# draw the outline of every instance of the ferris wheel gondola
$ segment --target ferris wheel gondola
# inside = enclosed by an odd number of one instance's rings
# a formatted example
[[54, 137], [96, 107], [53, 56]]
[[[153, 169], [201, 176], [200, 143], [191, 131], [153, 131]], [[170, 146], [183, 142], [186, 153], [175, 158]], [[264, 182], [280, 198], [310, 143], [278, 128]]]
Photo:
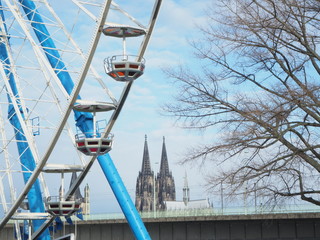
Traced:
[[144, 29], [128, 26], [124, 26], [120, 25], [118, 26], [105, 26], [102, 31], [106, 36], [109, 36], [123, 39], [123, 54], [121, 55], [114, 56], [107, 58], [104, 62], [105, 70], [108, 75], [114, 79], [118, 81], [132, 81], [140, 77], [144, 73], [145, 65], [145, 59], [141, 58], [137, 62], [138, 56], [127, 55], [126, 50], [126, 38], [131, 37], [138, 37], [146, 34], [146, 31]]
[[65, 173], [71, 173], [76, 172], [83, 171], [83, 167], [80, 165], [53, 164], [47, 164], [42, 171], [48, 173], [57, 173], [61, 174], [61, 184], [59, 189], [59, 195], [55, 196], [49, 196], [44, 199], [45, 204], [46, 208], [46, 212], [47, 212], [53, 216], [58, 217], [63, 216], [67, 217], [70, 216], [79, 210], [83, 199], [76, 199], [74, 195], [68, 198], [65, 198], [64, 191], [64, 177]]
[[93, 132], [80, 132], [75, 135], [75, 141], [77, 149], [81, 152], [88, 156], [94, 156], [103, 155], [109, 152], [112, 148], [113, 138], [113, 134], [109, 133], [106, 137], [102, 137], [103, 133], [98, 130], [96, 126], [96, 112], [105, 112], [117, 109], [115, 105], [111, 103], [92, 101], [77, 100], [73, 108], [74, 110], [93, 113]]

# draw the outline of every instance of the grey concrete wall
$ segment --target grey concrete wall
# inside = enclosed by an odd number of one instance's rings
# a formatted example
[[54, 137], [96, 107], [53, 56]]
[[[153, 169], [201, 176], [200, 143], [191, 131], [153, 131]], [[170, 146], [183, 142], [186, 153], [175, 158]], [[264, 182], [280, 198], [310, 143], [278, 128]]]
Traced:
[[[144, 223], [150, 235], [153, 240], [277, 240], [281, 239], [286, 240], [313, 240], [320, 239], [320, 219], [269, 219], [265, 220], [225, 220], [197, 221], [151, 222]], [[78, 225], [78, 233], [77, 240], [124, 240], [135, 239], [129, 227], [126, 223], [101, 223], [103, 224], [82, 225]]]
[[[263, 219], [241, 220], [210, 220], [190, 221], [175, 219], [174, 221], [158, 222], [146, 222], [145, 224], [150, 235], [153, 240], [277, 240], [281, 239], [286, 240], [311, 240], [320, 239], [320, 218], [306, 218], [304, 219]], [[118, 223], [114, 222], [102, 222], [79, 222], [77, 225], [77, 240], [128, 240], [135, 239], [127, 223], [123, 222]], [[0, 233], [0, 240], [9, 240], [14, 239], [12, 227], [8, 227]], [[65, 235], [71, 232], [75, 232], [75, 225], [66, 225], [64, 231]], [[63, 235], [63, 231], [55, 232], [55, 237]]]

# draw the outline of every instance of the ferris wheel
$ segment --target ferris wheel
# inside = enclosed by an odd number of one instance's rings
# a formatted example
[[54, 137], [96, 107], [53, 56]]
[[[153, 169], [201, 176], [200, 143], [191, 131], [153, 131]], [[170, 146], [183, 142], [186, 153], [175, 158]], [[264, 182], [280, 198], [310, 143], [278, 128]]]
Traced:
[[[22, 239], [19, 224], [20, 219], [32, 221], [32, 239], [50, 240], [48, 227], [56, 217], [73, 215], [78, 209], [81, 201], [74, 197], [74, 193], [85, 178], [93, 163], [97, 159], [137, 239], [150, 239], [137, 213], [108, 152], [113, 148], [113, 135], [112, 130], [135, 80], [143, 75], [146, 65], [144, 54], [150, 39], [161, 4], [161, 0], [130, 4], [108, 0], [68, 1], [24, 0], [2, 0], [0, 4], [0, 157], [0, 232], [9, 221], [14, 222], [17, 239]], [[78, 176], [68, 191], [64, 191], [64, 176], [77, 171]], [[61, 181], [53, 180], [52, 175], [57, 175]]]

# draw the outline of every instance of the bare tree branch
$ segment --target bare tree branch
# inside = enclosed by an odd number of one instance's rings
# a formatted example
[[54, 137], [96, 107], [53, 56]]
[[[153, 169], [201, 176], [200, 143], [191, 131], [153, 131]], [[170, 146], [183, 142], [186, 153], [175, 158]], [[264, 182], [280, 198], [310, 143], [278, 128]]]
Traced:
[[203, 39], [191, 42], [195, 55], [202, 63], [204, 67], [197, 75], [187, 67], [166, 70], [166, 74], [175, 81], [179, 93], [174, 100], [163, 107], [166, 114], [175, 117], [178, 124], [186, 128], [197, 129], [205, 132], [211, 128], [220, 129], [219, 138], [213, 136], [212, 141], [194, 148], [187, 152], [182, 162], [186, 163], [200, 159], [202, 164], [208, 161], [216, 163], [222, 170], [215, 169], [208, 178], [208, 185], [212, 187], [217, 186], [222, 182], [229, 185], [229, 193], [242, 192], [245, 186], [247, 192], [257, 191], [271, 199], [298, 197], [305, 201], [320, 205], [319, 189], [320, 157], [319, 129], [320, 125], [320, 65], [320, 54], [318, 49], [320, 44], [320, 0], [217, 0], [207, 11], [208, 23], [200, 27]]

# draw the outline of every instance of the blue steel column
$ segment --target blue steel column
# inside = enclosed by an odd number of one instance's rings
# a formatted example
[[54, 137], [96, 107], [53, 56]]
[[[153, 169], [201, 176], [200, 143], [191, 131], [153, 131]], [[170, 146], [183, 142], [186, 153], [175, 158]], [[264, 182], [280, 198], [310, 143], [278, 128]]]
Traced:
[[131, 199], [113, 162], [109, 154], [107, 154], [98, 157], [98, 161], [112, 189], [123, 212], [137, 240], [147, 240], [151, 239], [142, 221], [140, 216]]
[[[99, 156], [98, 160], [103, 171], [114, 193], [123, 212], [126, 217], [131, 228], [135, 236], [138, 240], [148, 240], [150, 237], [122, 181], [122, 180], [109, 155], [109, 154], [103, 156]], [[71, 93], [74, 85], [72, 80], [68, 72], [59, 70], [65, 70], [66, 68], [61, 58], [59, 53], [56, 49], [55, 45], [41, 17], [37, 11], [33, 1], [27, 0], [19, 0], [21, 3], [24, 10], [34, 29], [36, 35], [39, 41], [44, 48], [45, 53], [52, 67], [54, 68], [57, 75], [64, 87], [69, 94]], [[74, 111], [75, 115], [76, 125], [80, 128], [83, 133], [93, 132], [92, 114]]]
[[[36, 166], [35, 161], [26, 138], [20, 122], [13, 106], [12, 101], [8, 93], [7, 95], [9, 104], [8, 109], [8, 118], [11, 124], [14, 128], [15, 137], [17, 141], [17, 146], [20, 158], [21, 166], [23, 173], [24, 182], [28, 181], [32, 173], [30, 171], [34, 170]], [[0, 41], [0, 59], [3, 65], [5, 73], [9, 80], [9, 84], [12, 91], [15, 96], [18, 100], [17, 101], [18, 106], [23, 118], [24, 118], [23, 110], [22, 110], [19, 99], [19, 94], [16, 85], [14, 77], [10, 68], [11, 64], [8, 56], [7, 47], [5, 41]], [[40, 186], [38, 179], [33, 185], [29, 191], [28, 196], [29, 208], [31, 212], [45, 212], [44, 204], [43, 204]], [[1, 20], [3, 21], [3, 25], [5, 29], [0, 29], [1, 32], [7, 32], [6, 29], [5, 20], [2, 8], [2, 3], [0, 0], [0, 8]], [[34, 220], [33, 225], [35, 230], [39, 228], [43, 224], [44, 220]], [[50, 240], [50, 235], [48, 229], [39, 238], [39, 240]]]
[[[60, 55], [56, 48], [55, 44], [53, 40], [50, 36], [50, 34], [45, 25], [43, 21], [41, 16], [36, 9], [37, 9], [33, 1], [27, 0], [19, 0], [26, 15], [30, 21], [36, 35], [44, 51], [51, 66], [54, 70], [57, 76], [61, 82], [68, 94], [71, 94], [74, 84], [70, 75], [66, 70], [66, 66], [62, 60]], [[93, 117], [91, 113], [74, 111], [76, 123], [83, 133], [93, 133], [93, 126], [92, 121]]]

